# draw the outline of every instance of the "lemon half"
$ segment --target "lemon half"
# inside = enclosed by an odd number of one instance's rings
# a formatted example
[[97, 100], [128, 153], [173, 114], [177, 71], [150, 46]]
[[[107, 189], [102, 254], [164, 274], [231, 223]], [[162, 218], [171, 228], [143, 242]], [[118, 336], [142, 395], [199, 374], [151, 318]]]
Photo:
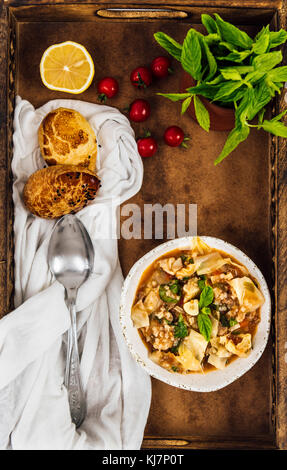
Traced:
[[67, 41], [66, 42], [55, 44], [46, 49], [41, 59], [40, 66], [40, 72], [43, 83], [48, 89], [77, 94], [84, 92], [90, 85], [94, 76], [94, 64], [90, 55], [84, 46], [75, 42]]

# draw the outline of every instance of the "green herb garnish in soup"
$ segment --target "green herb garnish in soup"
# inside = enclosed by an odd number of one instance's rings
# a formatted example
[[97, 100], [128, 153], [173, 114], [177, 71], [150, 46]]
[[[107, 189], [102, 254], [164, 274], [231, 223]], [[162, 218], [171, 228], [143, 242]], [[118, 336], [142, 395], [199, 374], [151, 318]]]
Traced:
[[160, 298], [163, 302], [170, 303], [177, 303], [179, 299], [179, 296], [172, 294], [177, 294], [177, 292], [174, 292], [174, 291], [176, 287], [171, 286], [168, 284], [161, 284], [159, 288], [159, 294]]
[[199, 238], [194, 237], [189, 248], [178, 249], [166, 254], [154, 262], [143, 274], [137, 290], [131, 313], [131, 317], [149, 351], [149, 356], [154, 362], [170, 371], [185, 374], [195, 372], [200, 373], [215, 369], [223, 369], [238, 357], [246, 358], [251, 351], [253, 338], [260, 319], [260, 309], [265, 301], [257, 281], [253, 279], [246, 267], [239, 263], [228, 254], [210, 247]]
[[179, 318], [177, 324], [174, 328], [174, 337], [183, 339], [184, 338], [188, 335], [188, 329], [183, 319], [182, 313], [181, 315], [180, 313]]

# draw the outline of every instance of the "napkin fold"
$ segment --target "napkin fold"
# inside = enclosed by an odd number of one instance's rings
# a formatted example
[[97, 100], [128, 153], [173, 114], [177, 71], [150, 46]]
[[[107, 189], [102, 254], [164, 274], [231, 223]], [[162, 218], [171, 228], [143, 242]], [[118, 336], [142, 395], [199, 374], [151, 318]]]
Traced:
[[[140, 447], [150, 404], [151, 389], [149, 378], [131, 357], [123, 338], [119, 321], [119, 301], [123, 278], [118, 258], [117, 239], [119, 205], [139, 191], [142, 182], [143, 170], [132, 130], [127, 119], [115, 108], [72, 100], [53, 100], [36, 110], [30, 103], [17, 97], [14, 119], [14, 150], [12, 168], [14, 177], [13, 194], [15, 213], [14, 231], [15, 241], [15, 310], [0, 320], [0, 449], [47, 449], [51, 450], [136, 449]], [[63, 384], [65, 364], [66, 332], [70, 325], [70, 316], [64, 301], [64, 288], [53, 279], [47, 264], [47, 250], [50, 237], [55, 221], [39, 219], [27, 211], [22, 200], [23, 187], [30, 174], [44, 166], [38, 144], [37, 132], [41, 121], [47, 113], [59, 107], [76, 109], [88, 120], [96, 133], [98, 141], [97, 172], [103, 184], [95, 200], [77, 215], [87, 228], [92, 239], [95, 251], [95, 263], [92, 275], [79, 291], [77, 302], [81, 373], [87, 400], [87, 418], [77, 431], [71, 421], [66, 388]]]

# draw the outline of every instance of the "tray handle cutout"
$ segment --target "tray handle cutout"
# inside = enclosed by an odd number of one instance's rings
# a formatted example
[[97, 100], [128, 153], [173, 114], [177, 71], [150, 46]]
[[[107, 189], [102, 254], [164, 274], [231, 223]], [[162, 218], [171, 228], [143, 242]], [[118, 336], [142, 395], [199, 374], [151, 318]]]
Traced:
[[189, 15], [187, 12], [179, 10], [174, 9], [162, 8], [107, 8], [105, 9], [101, 9], [96, 12], [97, 16], [104, 18], [115, 19], [161, 19], [159, 18], [168, 19], [186, 19]]

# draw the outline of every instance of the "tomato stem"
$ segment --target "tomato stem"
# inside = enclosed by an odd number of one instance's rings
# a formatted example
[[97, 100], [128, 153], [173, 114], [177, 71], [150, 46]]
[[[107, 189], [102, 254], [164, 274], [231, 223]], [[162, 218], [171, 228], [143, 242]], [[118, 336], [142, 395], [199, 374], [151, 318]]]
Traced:
[[188, 145], [185, 143], [191, 139], [187, 136], [185, 136], [182, 143], [181, 142], [180, 146], [186, 149], [188, 148]]
[[139, 72], [137, 73], [138, 77], [138, 81], [137, 79], [134, 83], [138, 85], [138, 87], [147, 88], [147, 87]]
[[101, 103], [105, 103], [107, 99], [107, 97], [105, 93], [101, 93], [98, 97], [98, 99], [99, 99]]

